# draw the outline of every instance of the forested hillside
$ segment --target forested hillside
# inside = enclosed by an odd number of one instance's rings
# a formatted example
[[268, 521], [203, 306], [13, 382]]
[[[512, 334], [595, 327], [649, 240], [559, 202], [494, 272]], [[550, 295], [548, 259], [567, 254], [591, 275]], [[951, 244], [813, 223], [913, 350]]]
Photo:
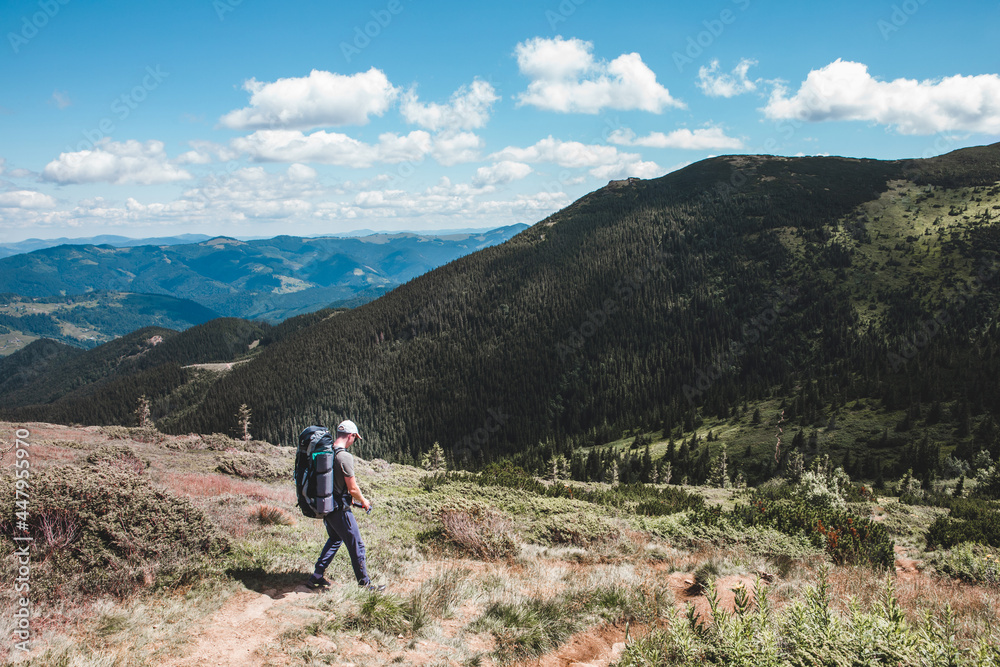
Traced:
[[164, 295], [138, 294], [115, 292], [95, 292], [76, 296], [24, 297], [14, 294], [0, 294], [0, 355], [8, 355], [40, 338], [53, 340], [84, 348], [90, 348], [149, 325], [173, 329], [183, 329], [215, 319], [220, 315], [192, 301]]
[[[791, 435], [833, 433], [848, 416], [867, 419], [848, 435], [858, 473], [872, 477], [908, 451], [971, 453], [977, 447], [998, 450], [1000, 331], [996, 320], [1000, 301], [1000, 143], [926, 160], [880, 161], [837, 158], [718, 157], [654, 180], [614, 182], [500, 245], [477, 252], [415, 279], [367, 305], [300, 329], [223, 375], [184, 405], [176, 388], [152, 394], [158, 427], [171, 432], [229, 431], [241, 402], [253, 409], [255, 436], [288, 444], [305, 424], [352, 418], [362, 427], [361, 455], [413, 460], [438, 440], [458, 463], [474, 465], [510, 454], [536, 465], [557, 451], [569, 455], [640, 431], [654, 438], [685, 440], [682, 467], [695, 480], [708, 472], [696, 463], [718, 439], [698, 436], [699, 424], [745, 419], [757, 408], [758, 443], [774, 452], [777, 419]], [[60, 407], [60, 417], [91, 420], [81, 402], [76, 413]], [[52, 418], [43, 406], [9, 413]], [[772, 464], [762, 458], [751, 473], [763, 477]], [[846, 454], [832, 438], [835, 459]]]

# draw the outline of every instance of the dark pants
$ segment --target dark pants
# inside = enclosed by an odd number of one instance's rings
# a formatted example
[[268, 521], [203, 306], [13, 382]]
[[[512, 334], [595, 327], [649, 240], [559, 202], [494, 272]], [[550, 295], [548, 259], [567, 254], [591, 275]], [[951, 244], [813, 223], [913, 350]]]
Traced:
[[356, 520], [350, 510], [338, 510], [325, 515], [324, 521], [329, 537], [315, 565], [315, 573], [319, 575], [323, 574], [342, 544], [346, 544], [357, 581], [359, 585], [367, 585], [370, 581], [366, 571], [365, 556], [365, 547], [361, 537]]

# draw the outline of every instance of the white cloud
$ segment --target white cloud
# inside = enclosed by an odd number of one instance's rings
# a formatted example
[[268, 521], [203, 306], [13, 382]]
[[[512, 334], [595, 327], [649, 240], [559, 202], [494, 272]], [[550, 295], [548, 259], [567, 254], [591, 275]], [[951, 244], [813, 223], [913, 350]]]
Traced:
[[622, 160], [635, 161], [640, 157], [636, 154], [621, 153], [613, 146], [588, 144], [572, 141], [565, 142], [550, 136], [527, 148], [507, 147], [490, 156], [491, 160], [534, 163], [539, 162], [550, 162], [566, 168], [583, 168], [619, 164]]
[[228, 147], [213, 142], [201, 140], [193, 140], [189, 142], [193, 149], [182, 154], [175, 159], [175, 164], [196, 164], [200, 165], [207, 164], [218, 161], [227, 161], [236, 159], [239, 156], [237, 152]]
[[501, 185], [525, 178], [534, 170], [526, 163], [507, 160], [495, 163], [488, 167], [479, 167], [472, 180], [473, 184], [480, 186], [491, 185]]
[[448, 166], [478, 160], [480, 151], [483, 145], [482, 139], [476, 134], [469, 132], [446, 132], [434, 136], [432, 155], [441, 165]]
[[499, 99], [492, 85], [486, 81], [476, 80], [469, 86], [463, 86], [453, 93], [448, 104], [420, 103], [414, 88], [403, 95], [400, 110], [405, 120], [411, 124], [415, 124], [432, 131], [445, 130], [465, 130], [483, 127], [487, 123], [493, 103]]
[[638, 53], [623, 54], [609, 62], [597, 61], [592, 54], [593, 44], [576, 38], [566, 40], [558, 36], [553, 39], [535, 38], [517, 45], [515, 52], [521, 73], [531, 78], [527, 91], [518, 95], [519, 105], [529, 105], [545, 110], [562, 112], [597, 113], [606, 108], [625, 110], [640, 110], [658, 113], [669, 107], [684, 107], [683, 103], [673, 98], [667, 89], [657, 82], [655, 73], [644, 64]]
[[119, 184], [158, 184], [190, 179], [191, 175], [170, 162], [165, 154], [163, 142], [152, 140], [145, 142], [134, 141], [115, 142], [105, 138], [97, 142], [94, 149], [60, 154], [58, 158], [47, 164], [42, 173], [43, 179], [62, 184], [104, 182]]
[[886, 82], [873, 78], [863, 63], [838, 60], [820, 69], [811, 71], [796, 93], [790, 97], [784, 86], [776, 86], [763, 110], [768, 118], [806, 121], [855, 120], [875, 122], [893, 128], [900, 134], [928, 134], [947, 131], [962, 131], [992, 134], [1000, 133], [1000, 76], [993, 74], [970, 76], [957, 75], [934, 80], [897, 79]]
[[392, 86], [383, 72], [373, 67], [366, 72], [344, 75], [314, 69], [307, 77], [283, 78], [271, 83], [263, 83], [250, 78], [242, 87], [251, 93], [250, 106], [230, 112], [220, 118], [221, 125], [234, 129], [297, 129], [302, 130], [325, 126], [365, 125], [371, 115], [382, 116], [398, 94], [398, 89]]
[[609, 142], [620, 145], [659, 148], [671, 148], [691, 150], [730, 149], [743, 149], [743, 141], [737, 138], [726, 136], [724, 130], [720, 127], [708, 127], [692, 130], [685, 128], [675, 130], [667, 134], [660, 132], [655, 132], [643, 137], [637, 137], [631, 129], [623, 129], [615, 130], [608, 138]]
[[698, 85], [705, 94], [711, 97], [723, 97], [728, 98], [756, 90], [757, 86], [756, 82], [747, 78], [749, 67], [757, 65], [757, 61], [744, 58], [735, 66], [731, 73], [717, 73], [719, 69], [719, 63], [718, 59], [713, 59], [708, 66], [699, 67]]
[[283, 162], [320, 163], [361, 168], [369, 167], [377, 162], [397, 163], [407, 161], [420, 161], [432, 148], [431, 136], [426, 131], [418, 130], [402, 136], [391, 133], [380, 134], [378, 144], [369, 144], [340, 133], [317, 131], [307, 135], [297, 130], [259, 130], [250, 135], [234, 139], [231, 143], [233, 149], [250, 156], [253, 160], [267, 162]]
[[636, 160], [622, 160], [614, 164], [605, 165], [591, 169], [589, 173], [597, 179], [620, 179], [630, 177], [646, 179], [659, 177], [665, 174], [666, 170], [655, 162]]
[[26, 190], [18, 190], [0, 193], [0, 208], [43, 209], [56, 208], [56, 201], [50, 196], [36, 191]]

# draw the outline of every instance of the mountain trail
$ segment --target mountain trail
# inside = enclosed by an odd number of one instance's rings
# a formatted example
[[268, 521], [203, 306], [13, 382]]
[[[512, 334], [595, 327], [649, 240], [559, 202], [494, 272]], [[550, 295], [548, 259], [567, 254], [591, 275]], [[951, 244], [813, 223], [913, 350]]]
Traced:
[[[276, 664], [271, 660], [267, 660], [258, 653], [258, 649], [269, 645], [285, 627], [282, 617], [283, 606], [312, 597], [315, 593], [301, 584], [290, 590], [279, 592], [273, 589], [266, 591], [262, 594], [251, 591], [242, 592], [236, 595], [206, 621], [193, 639], [193, 647], [182, 657], [172, 658], [160, 663], [168, 667], [193, 667], [227, 665], [255, 665]], [[334, 647], [332, 642], [326, 642], [328, 646], [321, 647], [330, 650]]]

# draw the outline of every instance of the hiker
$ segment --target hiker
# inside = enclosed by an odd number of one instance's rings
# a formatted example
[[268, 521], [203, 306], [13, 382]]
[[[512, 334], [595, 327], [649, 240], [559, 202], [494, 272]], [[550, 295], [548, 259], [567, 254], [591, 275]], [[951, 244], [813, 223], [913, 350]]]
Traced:
[[344, 420], [337, 427], [336, 439], [333, 444], [334, 456], [333, 470], [334, 474], [333, 495], [336, 504], [335, 509], [324, 516], [324, 521], [329, 538], [322, 550], [308, 583], [311, 588], [329, 587], [332, 583], [324, 577], [325, 571], [342, 544], [346, 544], [358, 585], [376, 592], [384, 590], [385, 586], [372, 584], [366, 570], [365, 547], [351, 509], [355, 503], [367, 511], [372, 507], [360, 491], [356, 481], [352, 455], [346, 451], [360, 436], [356, 424], [350, 420]]

